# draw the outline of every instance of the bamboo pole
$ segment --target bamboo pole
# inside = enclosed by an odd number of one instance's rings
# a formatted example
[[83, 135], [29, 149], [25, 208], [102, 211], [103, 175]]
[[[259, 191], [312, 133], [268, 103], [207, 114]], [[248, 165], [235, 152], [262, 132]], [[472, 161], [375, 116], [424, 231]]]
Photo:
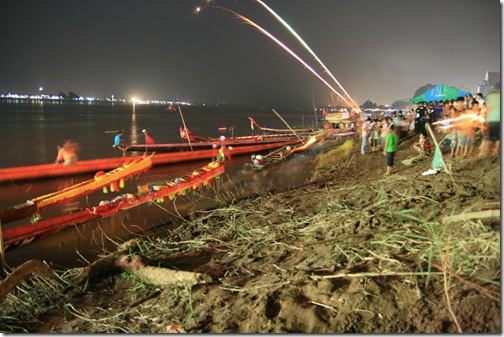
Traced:
[[187, 137], [191, 151], [193, 150], [190, 139], [188, 130], [187, 129], [180, 106], [178, 106], [178, 110], [179, 110], [182, 121], [183, 123], [185, 133], [186, 131]]
[[450, 175], [451, 175], [451, 171], [447, 167], [442, 154], [441, 149], [433, 132], [431, 128], [429, 123], [426, 123], [426, 127], [430, 134], [436, 146], [435, 151], [438, 150], [440, 155], [441, 161], [446, 173]]
[[275, 109], [272, 109], [272, 110], [286, 125], [293, 134], [304, 144], [306, 143], [299, 137], [284, 119], [280, 116], [278, 112], [275, 111]]

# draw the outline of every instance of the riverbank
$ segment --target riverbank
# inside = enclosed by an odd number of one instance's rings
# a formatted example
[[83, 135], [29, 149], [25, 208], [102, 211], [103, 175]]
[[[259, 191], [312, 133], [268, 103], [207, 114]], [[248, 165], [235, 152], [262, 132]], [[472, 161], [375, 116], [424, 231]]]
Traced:
[[[145, 238], [123, 253], [131, 263], [140, 257], [143, 263], [128, 271], [106, 268], [82, 283], [71, 281], [82, 269], [68, 270], [55, 280], [36, 277], [21, 286], [27, 292], [16, 291], [0, 303], [0, 311], [5, 313], [0, 322], [1, 330], [46, 333], [93, 333], [116, 332], [139, 333], [165, 333], [175, 329], [189, 332], [234, 333], [280, 332], [439, 333], [500, 333], [500, 219], [496, 217], [450, 222], [450, 216], [500, 207], [500, 156], [482, 160], [447, 161], [453, 174], [420, 175], [430, 167], [430, 158], [413, 166], [404, 166], [401, 161], [416, 154], [410, 145], [417, 139], [409, 139], [399, 146], [393, 175], [385, 177], [384, 157], [380, 152], [360, 156], [358, 144], [347, 143], [318, 157], [304, 169], [313, 170], [313, 176], [301, 186], [283, 192], [258, 195], [215, 210], [201, 212], [174, 224], [164, 231]], [[169, 269], [189, 272], [196, 278], [183, 285], [162, 285], [138, 272], [144, 266], [152, 267], [153, 273]]]

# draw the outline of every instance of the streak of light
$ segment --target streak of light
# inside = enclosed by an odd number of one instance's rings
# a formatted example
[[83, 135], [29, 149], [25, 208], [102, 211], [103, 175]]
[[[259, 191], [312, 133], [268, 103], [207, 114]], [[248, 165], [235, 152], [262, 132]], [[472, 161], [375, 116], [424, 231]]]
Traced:
[[483, 117], [477, 114], [463, 114], [458, 117], [450, 119], [444, 119], [444, 120], [432, 123], [434, 125], [441, 124], [445, 125], [446, 123], [450, 123], [460, 121], [466, 119], [470, 119], [470, 122], [474, 121], [478, 121], [483, 122], [486, 120]]
[[348, 97], [352, 101], [353, 105], [351, 107], [359, 110], [359, 107], [355, 101], [354, 101], [343, 87], [324, 64], [318, 57], [315, 53], [290, 25], [284, 20], [274, 11], [268, 6], [260, 0], [255, 0], [265, 8], [296, 37], [296, 38], [310, 53], [321, 66], [324, 70], [334, 81]]
[[223, 7], [217, 6], [208, 6], [211, 7], [221, 9], [229, 12], [233, 14], [238, 18], [242, 20], [246, 23], [252, 26], [271, 39], [281, 47], [302, 64], [311, 72], [318, 78], [330, 89], [344, 101], [349, 107], [353, 105], [335, 89], [324, 79], [310, 66], [296, 54], [284, 44], [274, 36], [263, 28], [251, 20], [244, 16], [232, 10]]
[[455, 118], [447, 119], [432, 123], [433, 125], [437, 125], [441, 124], [440, 128], [444, 129], [459, 128], [478, 127], [473, 122], [482, 123], [486, 120], [483, 117], [477, 114], [463, 114]]

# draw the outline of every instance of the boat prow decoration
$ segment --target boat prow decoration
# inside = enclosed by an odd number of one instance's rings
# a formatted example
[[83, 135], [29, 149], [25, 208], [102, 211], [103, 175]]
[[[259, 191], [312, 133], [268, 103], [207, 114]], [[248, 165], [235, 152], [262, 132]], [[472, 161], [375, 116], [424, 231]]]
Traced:
[[3, 231], [3, 242], [5, 251], [13, 250], [18, 247], [26, 245], [68, 227], [75, 226], [112, 216], [121, 211], [125, 211], [132, 208], [151, 202], [161, 203], [175, 198], [180, 195], [185, 195], [210, 184], [214, 182], [215, 178], [224, 173], [224, 164], [218, 161], [214, 161], [183, 176], [161, 184], [146, 184], [138, 187], [138, 192], [134, 194], [125, 194], [117, 197], [109, 201], [103, 201], [97, 206], [84, 209], [84, 210], [31, 224], [10, 229]]
[[131, 159], [126, 160], [123, 165], [113, 170], [106, 173], [102, 171], [96, 173], [94, 179], [88, 180], [71, 186], [62, 190], [38, 197], [28, 201], [26, 203], [0, 210], [0, 222], [5, 224], [34, 214], [51, 206], [62, 203], [83, 196], [100, 189], [107, 193], [109, 187], [112, 192], [118, 192], [124, 185], [124, 180], [132, 176], [139, 174], [148, 170], [152, 167], [152, 156], [147, 157]]

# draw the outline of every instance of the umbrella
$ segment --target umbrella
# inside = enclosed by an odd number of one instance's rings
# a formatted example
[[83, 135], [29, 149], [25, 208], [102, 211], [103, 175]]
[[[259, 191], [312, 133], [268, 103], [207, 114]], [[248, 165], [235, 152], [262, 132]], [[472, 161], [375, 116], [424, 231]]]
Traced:
[[462, 91], [455, 88], [440, 84], [435, 87], [416, 97], [411, 100], [412, 103], [417, 103], [425, 101], [426, 102], [438, 101], [455, 100], [461, 96], [471, 95], [469, 92]]

